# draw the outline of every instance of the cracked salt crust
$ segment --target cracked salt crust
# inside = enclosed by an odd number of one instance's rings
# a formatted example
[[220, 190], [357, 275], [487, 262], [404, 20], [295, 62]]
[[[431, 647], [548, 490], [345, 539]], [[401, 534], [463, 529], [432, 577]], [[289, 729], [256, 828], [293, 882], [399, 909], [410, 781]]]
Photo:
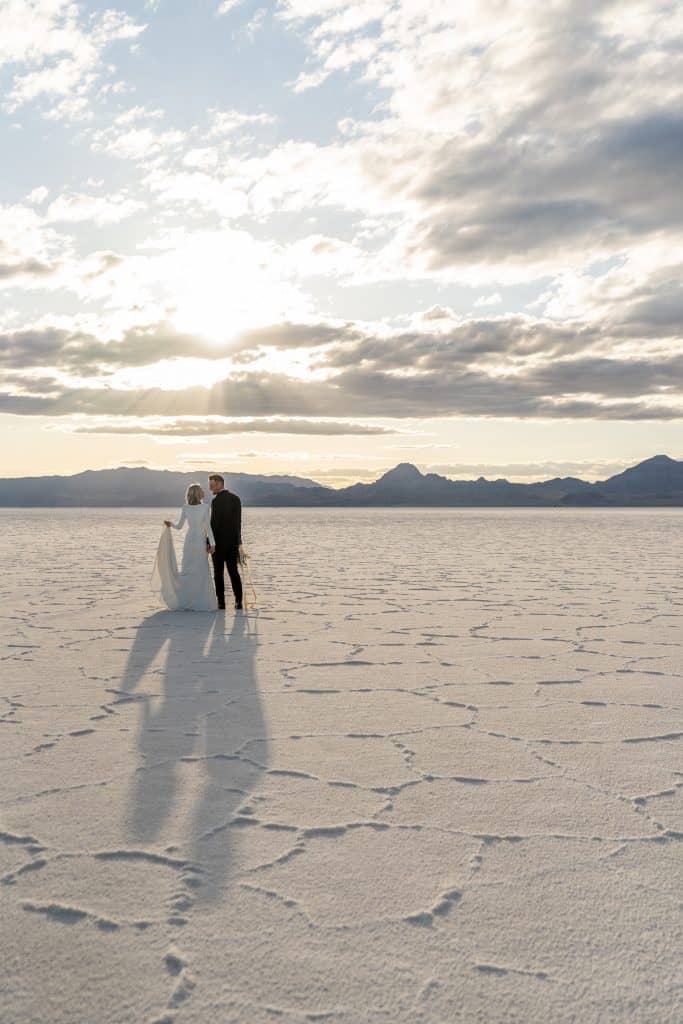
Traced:
[[[11, 1022], [49, 1019], [52, 1024], [206, 1024], [304, 1024], [441, 1024], [445, 1022], [678, 1022], [680, 1010], [680, 893], [683, 880], [683, 684], [681, 552], [683, 511], [647, 509], [480, 512], [310, 514], [305, 510], [248, 510], [246, 521], [260, 608], [241, 616], [162, 612], [155, 607], [144, 576], [158, 539], [159, 511], [0, 511], [3, 575], [0, 614], [0, 886], [3, 970], [2, 1017]], [[618, 527], [627, 559], [615, 560], [612, 535]]]

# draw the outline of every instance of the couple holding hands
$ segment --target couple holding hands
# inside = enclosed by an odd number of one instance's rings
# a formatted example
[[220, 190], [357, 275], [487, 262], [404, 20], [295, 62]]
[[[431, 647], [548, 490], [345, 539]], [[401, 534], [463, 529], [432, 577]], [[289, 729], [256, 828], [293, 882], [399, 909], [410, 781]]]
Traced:
[[[238, 566], [245, 564], [246, 554], [241, 547], [241, 501], [239, 496], [225, 488], [224, 478], [219, 474], [211, 474], [208, 479], [210, 490], [213, 496], [210, 506], [204, 502], [204, 491], [199, 483], [191, 484], [188, 488], [178, 521], [164, 520], [164, 529], [158, 547], [152, 578], [152, 587], [162, 598], [169, 609], [207, 611], [225, 608], [225, 588], [224, 571], [227, 567], [237, 610], [243, 608], [243, 586]], [[179, 572], [169, 528], [181, 530], [187, 524], [183, 548], [181, 567]], [[207, 550], [213, 562], [213, 584], [208, 564]]]

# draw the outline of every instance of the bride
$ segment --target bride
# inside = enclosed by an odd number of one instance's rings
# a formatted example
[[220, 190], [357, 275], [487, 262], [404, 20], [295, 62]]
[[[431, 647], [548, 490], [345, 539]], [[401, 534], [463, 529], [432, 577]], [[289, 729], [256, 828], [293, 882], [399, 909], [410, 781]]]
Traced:
[[[215, 541], [210, 522], [210, 507], [203, 502], [204, 492], [200, 485], [195, 483], [188, 487], [184, 504], [177, 524], [164, 519], [164, 529], [160, 539], [151, 580], [152, 587], [161, 597], [170, 610], [217, 610], [217, 601], [208, 563], [207, 553], [213, 554], [215, 547]], [[178, 570], [175, 551], [169, 527], [180, 530], [187, 522], [187, 531], [185, 535], [180, 573]]]

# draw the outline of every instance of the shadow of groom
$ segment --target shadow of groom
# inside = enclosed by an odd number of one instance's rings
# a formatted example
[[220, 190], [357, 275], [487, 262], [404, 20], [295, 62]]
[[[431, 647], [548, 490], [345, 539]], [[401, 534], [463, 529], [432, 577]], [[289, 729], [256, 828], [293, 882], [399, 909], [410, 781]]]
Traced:
[[[145, 844], [153, 842], [183, 813], [187, 820], [185, 831], [174, 836], [173, 845], [179, 844], [199, 873], [193, 904], [219, 901], [224, 883], [229, 879], [234, 829], [229, 824], [238, 806], [244, 802], [264, 769], [239, 753], [247, 740], [265, 737], [264, 716], [255, 676], [258, 612], [236, 614], [229, 624], [225, 613], [179, 612], [161, 611], [140, 622], [127, 662], [121, 690], [133, 694], [143, 676], [163, 681], [162, 693], [138, 695], [141, 708], [138, 743], [143, 762], [133, 776], [127, 810], [128, 831]], [[181, 803], [183, 787], [189, 780], [198, 794], [189, 807]], [[163, 668], [154, 664], [166, 651]], [[196, 779], [186, 779], [196, 770]]]

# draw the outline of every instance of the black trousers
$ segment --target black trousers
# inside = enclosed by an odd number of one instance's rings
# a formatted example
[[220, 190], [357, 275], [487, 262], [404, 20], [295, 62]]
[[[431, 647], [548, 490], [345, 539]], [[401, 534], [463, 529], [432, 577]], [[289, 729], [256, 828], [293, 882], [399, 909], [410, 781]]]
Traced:
[[212, 556], [216, 594], [219, 605], [225, 605], [225, 591], [224, 568], [227, 568], [234, 596], [236, 602], [242, 603], [242, 583], [238, 568], [238, 545], [221, 548], [217, 548]]

